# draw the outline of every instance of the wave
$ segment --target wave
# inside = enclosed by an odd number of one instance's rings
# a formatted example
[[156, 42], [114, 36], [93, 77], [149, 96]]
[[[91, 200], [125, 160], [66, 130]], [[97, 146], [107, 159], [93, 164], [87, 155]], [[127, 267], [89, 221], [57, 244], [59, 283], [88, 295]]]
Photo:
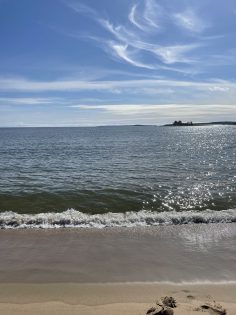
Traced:
[[68, 209], [68, 210], [60, 213], [48, 212], [50, 213], [30, 214], [21, 214], [10, 211], [0, 213], [0, 229], [16, 229], [39, 228], [47, 229], [52, 228], [95, 228], [118, 227], [130, 227], [147, 226], [170, 225], [206, 223], [231, 223], [236, 222], [236, 209], [223, 210], [219, 211], [209, 210], [201, 211], [188, 211], [178, 212], [174, 211], [168, 212], [155, 212], [142, 210], [138, 212], [112, 213], [111, 212], [103, 214], [91, 214], [83, 213], [74, 209]]

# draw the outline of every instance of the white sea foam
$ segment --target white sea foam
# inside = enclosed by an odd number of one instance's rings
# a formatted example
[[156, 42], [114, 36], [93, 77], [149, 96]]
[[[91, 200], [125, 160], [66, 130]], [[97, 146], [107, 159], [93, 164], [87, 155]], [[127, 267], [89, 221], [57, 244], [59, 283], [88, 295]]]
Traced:
[[96, 214], [86, 214], [70, 208], [69, 210], [59, 213], [52, 213], [52, 212], [36, 214], [21, 214], [10, 211], [0, 213], [0, 229], [42, 228], [46, 229], [51, 228], [60, 228], [64, 227], [73, 228], [94, 228], [117, 227], [127, 227], [148, 226], [171, 225], [206, 223], [229, 223], [236, 222], [236, 209], [223, 210], [219, 211], [208, 210], [202, 211], [188, 211], [178, 212], [174, 211], [168, 212], [153, 212], [144, 210], [137, 212], [114, 213]]

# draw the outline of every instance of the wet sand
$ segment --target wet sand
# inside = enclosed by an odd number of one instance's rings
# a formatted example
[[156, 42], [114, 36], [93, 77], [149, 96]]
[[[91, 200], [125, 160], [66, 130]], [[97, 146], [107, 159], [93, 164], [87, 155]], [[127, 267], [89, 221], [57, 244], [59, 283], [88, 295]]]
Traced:
[[236, 315], [236, 224], [207, 224], [175, 226], [162, 226], [153, 228], [119, 229], [106, 229], [98, 230], [94, 229], [27, 230], [0, 230], [0, 314], [95, 314], [145, 314], [160, 296], [173, 295], [177, 300], [178, 306], [174, 314], [204, 314], [196, 310], [201, 304], [214, 299], [228, 310], [227, 314]]
[[153, 228], [119, 229], [89, 229], [83, 230], [79, 229], [41, 230], [0, 230], [0, 250], [1, 254], [0, 265], [0, 283], [6, 282], [35, 283], [74, 282], [85, 283], [130, 282], [173, 282], [177, 283], [184, 282], [205, 282], [236, 281], [236, 224], [208, 224], [173, 226], [162, 226]]

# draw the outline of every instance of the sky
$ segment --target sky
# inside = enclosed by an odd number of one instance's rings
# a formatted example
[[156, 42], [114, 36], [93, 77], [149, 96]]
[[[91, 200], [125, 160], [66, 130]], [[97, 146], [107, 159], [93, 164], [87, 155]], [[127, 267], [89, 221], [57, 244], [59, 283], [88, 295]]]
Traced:
[[170, 123], [176, 120], [199, 122], [231, 120], [236, 121], [236, 0], [70, 0], [0, 0], [0, 127], [61, 126], [125, 125], [130, 124], [158, 124]]

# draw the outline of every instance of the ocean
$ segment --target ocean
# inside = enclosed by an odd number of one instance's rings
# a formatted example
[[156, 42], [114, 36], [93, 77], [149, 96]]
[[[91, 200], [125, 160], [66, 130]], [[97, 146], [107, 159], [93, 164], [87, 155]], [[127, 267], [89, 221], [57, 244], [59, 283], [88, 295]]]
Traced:
[[149, 126], [105, 126], [107, 127], [43, 128], [0, 128], [0, 228], [48, 228], [71, 227], [123, 227], [148, 226], [196, 223], [227, 223], [236, 222], [236, 126], [205, 126], [171, 127]]

